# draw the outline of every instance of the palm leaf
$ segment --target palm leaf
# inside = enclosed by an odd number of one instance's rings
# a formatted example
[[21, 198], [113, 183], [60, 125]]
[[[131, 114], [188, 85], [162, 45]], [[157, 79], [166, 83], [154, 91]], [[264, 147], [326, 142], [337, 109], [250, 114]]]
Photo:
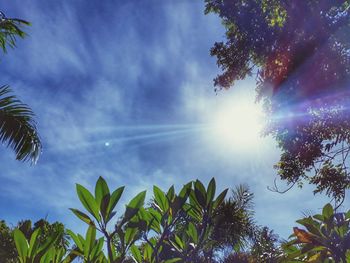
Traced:
[[0, 10], [0, 48], [5, 52], [7, 51], [6, 47], [8, 46], [12, 48], [16, 47], [16, 38], [17, 36], [22, 38], [26, 35], [24, 31], [21, 30], [21, 27], [25, 25], [29, 26], [31, 24], [30, 23], [24, 20], [13, 18], [6, 18], [6, 17]]
[[11, 95], [11, 89], [7, 86], [0, 86], [0, 142], [10, 147], [15, 151], [17, 160], [26, 161], [30, 161], [35, 164], [41, 152], [42, 147], [40, 139], [38, 135], [35, 122], [33, 118], [34, 114], [30, 108], [25, 104], [24, 104], [13, 95]]

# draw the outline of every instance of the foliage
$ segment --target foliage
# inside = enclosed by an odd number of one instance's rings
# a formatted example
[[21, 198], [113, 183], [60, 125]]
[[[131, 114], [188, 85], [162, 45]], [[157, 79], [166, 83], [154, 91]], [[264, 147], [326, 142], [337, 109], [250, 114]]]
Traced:
[[0, 257], [2, 260], [1, 262], [7, 262], [5, 263], [15, 262], [15, 261], [17, 257], [17, 252], [15, 248], [12, 231], [11, 230], [6, 224], [5, 221], [0, 221]]
[[[216, 184], [213, 178], [206, 189], [198, 179], [193, 184], [193, 189], [191, 183], [184, 186], [178, 195], [176, 195], [173, 186], [165, 193], [158, 188], [154, 186], [154, 199], [153, 206], [141, 212], [141, 220], [146, 221], [146, 234], [143, 238], [145, 239], [146, 243], [143, 249], [145, 255], [142, 262], [167, 262], [171, 259], [173, 263], [178, 261], [185, 262], [195, 262], [203, 258], [207, 258], [211, 256], [207, 254], [207, 246], [211, 246], [214, 241], [211, 238], [211, 234], [214, 224], [213, 219], [218, 207], [224, 200], [227, 190], [222, 191], [215, 199]], [[184, 231], [177, 231], [178, 221], [181, 221], [181, 229]], [[150, 237], [153, 231], [156, 233], [156, 237]], [[171, 258], [168, 251], [173, 251]], [[163, 248], [166, 252], [162, 253]]]
[[254, 230], [249, 237], [249, 244], [242, 250], [237, 251], [231, 250], [229, 254], [225, 256], [221, 262], [226, 263], [235, 262], [250, 263], [256, 262], [263, 263], [277, 263], [281, 257], [282, 253], [280, 246], [280, 242], [277, 235], [271, 230], [267, 227], [261, 227], [255, 226]]
[[[11, 91], [8, 85], [0, 86], [0, 141], [13, 149], [16, 154], [16, 159], [24, 161], [29, 160], [34, 163], [37, 161], [42, 148], [40, 139], [37, 133], [37, 129], [34, 119], [34, 114], [29, 107], [14, 96], [10, 94]], [[0, 11], [0, 47], [6, 54], [7, 47], [14, 48], [16, 45], [16, 37], [24, 38], [25, 34], [20, 27], [30, 25], [28, 22], [20, 19], [14, 19], [6, 18], [4, 14]]]
[[[350, 73], [350, 43], [348, 35], [350, 24], [349, 15], [350, 1], [346, 0], [333, 1], [325, 0], [316, 1], [312, 0], [299, 1], [279, 0], [237, 0], [206, 0], [206, 13], [212, 12], [219, 15], [226, 29], [226, 42], [215, 43], [210, 55], [216, 56], [218, 66], [224, 71], [213, 80], [217, 89], [228, 88], [239, 80], [256, 73], [257, 85], [257, 100], [263, 100], [268, 118], [266, 134], [272, 134], [277, 140], [282, 151], [281, 160], [276, 166], [280, 178], [287, 181], [291, 186], [295, 184], [302, 185], [303, 179], [316, 186], [314, 193], [323, 192], [340, 203], [345, 196], [345, 192], [350, 186], [350, 178], [346, 164], [350, 147], [348, 103], [349, 103], [348, 88]], [[313, 169], [314, 174], [309, 173]]]
[[[42, 246], [50, 239], [54, 237], [55, 241], [53, 245], [57, 251], [64, 251], [68, 248], [69, 242], [67, 235], [65, 234], [65, 230], [63, 224], [56, 222], [51, 224], [45, 220], [41, 219], [33, 224], [30, 220], [20, 221], [15, 228], [11, 228], [3, 221], [0, 222], [0, 262], [10, 263], [13, 262], [17, 262], [18, 255], [18, 251], [16, 248], [15, 240], [17, 239], [18, 244], [25, 244], [28, 250], [29, 245], [28, 240], [31, 240], [35, 241], [36, 247]], [[31, 256], [28, 252], [23, 258], [27, 257], [26, 262], [34, 259], [32, 257], [34, 252], [31, 252]], [[16, 236], [14, 239], [14, 233], [17, 232]]]
[[[282, 244], [282, 248], [278, 246], [278, 238], [268, 227], [258, 227], [253, 223], [251, 205], [252, 197], [247, 188], [241, 186], [235, 189], [231, 198], [225, 199], [228, 189], [216, 195], [216, 184], [213, 178], [206, 187], [198, 180], [185, 184], [179, 192], [172, 186], [165, 192], [154, 186], [150, 205], [144, 206], [146, 191], [140, 192], [126, 205], [125, 211], [119, 219], [113, 220], [117, 213], [115, 208], [123, 193], [125, 187], [120, 187], [111, 192], [105, 180], [101, 176], [96, 182], [94, 194], [80, 184], [76, 185], [78, 197], [87, 212], [71, 208], [72, 212], [89, 227], [84, 236], [71, 230], [65, 230], [63, 225], [57, 222], [50, 224], [45, 220], [39, 220], [33, 226], [29, 220], [20, 222], [13, 230], [2, 221], [0, 223], [0, 256], [4, 263], [20, 262], [31, 263], [68, 263], [78, 259], [84, 262], [105, 263], [131, 262], [142, 263], [199, 262], [247, 262], [275, 263], [280, 262], [348, 262], [350, 258], [350, 210], [346, 213], [336, 213], [331, 205], [327, 204], [323, 209], [322, 213], [296, 221], [307, 229], [306, 230], [295, 227], [290, 241]], [[69, 244], [69, 236], [73, 242]], [[107, 247], [107, 254], [103, 251]]]
[[38, 158], [41, 151], [41, 143], [36, 130], [36, 125], [33, 118], [34, 114], [30, 108], [19, 100], [13, 95], [11, 95], [11, 89], [7, 86], [0, 86], [0, 121], [1, 125], [0, 134], [0, 140], [2, 143], [6, 143], [16, 152], [16, 159], [25, 161], [26, 160], [31, 160], [35, 162]]
[[[89, 262], [92, 250], [99, 252], [95, 256], [99, 257], [102, 246], [98, 245], [103, 241], [94, 241], [94, 228], [102, 233], [107, 243], [108, 260], [114, 262], [123, 262], [126, 258], [129, 250], [135, 262], [163, 262], [192, 261], [202, 256], [202, 248], [209, 238], [213, 224], [212, 218], [217, 208], [224, 200], [227, 190], [224, 191], [215, 198], [216, 183], [212, 178], [207, 188], [199, 181], [194, 182], [192, 187], [192, 182], [185, 185], [177, 195], [173, 186], [165, 193], [155, 185], [153, 189], [154, 198], [151, 207], [143, 207], [146, 191], [140, 193], [130, 201], [124, 214], [115, 225], [113, 231], [108, 231], [107, 224], [116, 213], [113, 210], [120, 198], [125, 187], [118, 188], [111, 194], [105, 181], [101, 176], [96, 183], [94, 196], [84, 187], [77, 183], [77, 192], [81, 202], [90, 215], [76, 209], [70, 209], [77, 217], [89, 225], [89, 230], [92, 234], [87, 234], [85, 243], [95, 244], [96, 249], [84, 250], [84, 245], [78, 244], [83, 240], [69, 231], [78, 248], [75, 253]], [[184, 232], [176, 233], [175, 229], [181, 220]], [[140, 248], [135, 245], [138, 240], [144, 242]], [[101, 263], [105, 260], [101, 253]], [[172, 251], [171, 255], [163, 251]]]
[[27, 240], [22, 231], [18, 229], [14, 229], [14, 239], [16, 247], [18, 254], [19, 261], [22, 263], [30, 263], [39, 262], [49, 250], [56, 241], [58, 237], [58, 235], [53, 236], [49, 236], [44, 244], [40, 244], [39, 238], [38, 237], [40, 233], [40, 229], [36, 229], [32, 234], [29, 240]]
[[268, 263], [272, 263], [276, 262], [281, 256], [281, 252], [277, 242], [279, 242], [278, 237], [274, 232], [267, 227], [263, 227], [256, 229], [254, 235], [250, 253], [255, 260], [255, 262]]
[[[116, 207], [124, 191], [124, 187], [120, 187], [111, 192], [105, 180], [101, 176], [96, 182], [94, 194], [80, 184], [76, 185], [77, 194], [86, 212], [74, 208], [70, 209], [80, 220], [87, 224], [88, 228], [84, 236], [71, 230], [65, 230], [62, 224], [58, 223], [49, 224], [46, 220], [40, 220], [33, 225], [29, 220], [20, 222], [13, 230], [2, 221], [0, 225], [0, 253], [3, 257], [5, 263], [16, 262], [37, 263], [69, 263], [76, 259], [86, 262], [106, 263], [131, 262], [156, 263], [185, 262], [217, 262], [221, 258], [214, 254], [222, 248], [232, 248], [238, 244], [242, 245], [246, 237], [248, 228], [253, 229], [250, 208], [252, 196], [245, 187], [240, 187], [235, 190], [232, 198], [225, 200], [227, 189], [220, 193], [216, 194], [216, 183], [213, 178], [206, 187], [198, 180], [185, 184], [177, 194], [173, 185], [165, 192], [158, 187], [154, 186], [150, 205], [144, 206], [146, 191], [139, 193], [127, 204], [124, 212], [118, 219], [114, 219], [117, 214]], [[227, 218], [222, 216], [225, 207], [232, 210]], [[227, 226], [229, 230], [225, 233], [219, 224]], [[105, 247], [108, 253], [103, 253]], [[73, 242], [69, 244], [69, 237]]]
[[[102, 250], [104, 239], [100, 237], [97, 241], [96, 239], [96, 228], [90, 225], [85, 236], [85, 238], [79, 234], [75, 235], [72, 231], [68, 230], [69, 235], [71, 236], [75, 243], [75, 249], [73, 249], [71, 253], [71, 257], [75, 256], [79, 256], [84, 259], [84, 262], [105, 262], [106, 260]], [[48, 260], [50, 257], [50, 255], [48, 255]]]
[[[101, 176], [97, 182], [95, 188], [95, 197], [85, 188], [77, 183], [76, 187], [78, 196], [81, 202], [90, 215], [73, 208], [71, 210], [78, 218], [89, 225], [89, 228], [85, 240], [85, 242], [81, 236], [74, 236], [72, 231], [69, 232], [74, 241], [77, 246], [77, 255], [81, 257], [87, 262], [89, 262], [90, 258], [96, 256], [102, 263], [105, 258], [101, 253], [103, 243], [103, 239], [95, 240], [95, 231], [97, 230], [102, 233], [107, 244], [108, 258], [111, 262], [121, 262], [125, 259], [128, 249], [133, 245], [136, 240], [136, 235], [138, 230], [137, 226], [128, 225], [135, 217], [144, 203], [146, 192], [144, 191], [135, 196], [126, 206], [125, 213], [119, 221], [114, 227], [113, 231], [109, 231], [107, 227], [112, 218], [116, 215], [116, 211], [113, 211], [117, 204], [124, 190], [124, 186], [114, 190], [111, 194], [107, 184]], [[119, 240], [119, 248], [117, 251], [113, 243], [114, 238]]]
[[350, 262], [350, 210], [345, 213], [336, 213], [331, 205], [329, 204], [324, 206], [322, 213], [307, 217], [297, 221], [300, 224], [307, 229], [294, 228], [293, 240], [283, 245], [286, 255], [281, 262], [286, 262], [286, 260], [292, 260], [312, 262], [335, 262], [343, 263]]
[[253, 212], [252, 203], [253, 195], [246, 186], [241, 185], [232, 191], [232, 196], [226, 200], [225, 199], [218, 208], [216, 216], [214, 218], [214, 227], [212, 235], [212, 239], [217, 243], [212, 245], [212, 248], [223, 248], [226, 250], [240, 250], [247, 246], [250, 240], [253, 238], [255, 230], [255, 223], [253, 219]]
[[6, 18], [5, 14], [1, 12], [0, 13], [0, 46], [5, 53], [7, 50], [7, 46], [11, 48], [17, 47], [16, 46], [16, 37], [20, 37], [23, 38], [26, 34], [22, 31], [21, 27], [30, 25], [30, 23], [26, 21], [21, 19], [11, 18]]

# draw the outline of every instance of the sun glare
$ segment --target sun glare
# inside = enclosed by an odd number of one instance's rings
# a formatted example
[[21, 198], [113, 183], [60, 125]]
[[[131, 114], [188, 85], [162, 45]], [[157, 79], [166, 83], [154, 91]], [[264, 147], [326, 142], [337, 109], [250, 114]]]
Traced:
[[244, 98], [238, 98], [232, 101], [227, 101], [221, 105], [213, 117], [213, 130], [215, 138], [222, 144], [228, 147], [242, 149], [242, 147], [247, 148], [258, 147], [259, 142], [261, 139], [261, 131], [263, 126], [262, 119], [262, 110], [260, 106], [250, 99]]

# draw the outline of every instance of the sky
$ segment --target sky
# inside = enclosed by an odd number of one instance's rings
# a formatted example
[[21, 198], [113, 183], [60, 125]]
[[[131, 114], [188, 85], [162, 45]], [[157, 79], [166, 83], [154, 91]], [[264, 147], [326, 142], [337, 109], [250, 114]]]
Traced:
[[[277, 173], [272, 167], [279, 160], [279, 151], [273, 138], [266, 137], [260, 138], [253, 144], [245, 143], [228, 144], [206, 127], [217, 118], [217, 112], [224, 110], [223, 105], [245, 103], [253, 105], [255, 84], [254, 79], [246, 79], [230, 90], [215, 93], [212, 80], [219, 72], [214, 59], [209, 51], [214, 42], [224, 40], [224, 29], [217, 17], [213, 15], [204, 15], [204, 4], [202, 0], [95, 1], [91, 0], [10, 0], [2, 3], [1, 10], [9, 17], [21, 18], [31, 22], [32, 26], [26, 29], [28, 37], [18, 40], [17, 48], [0, 57], [1, 83], [10, 85], [17, 96], [35, 111], [38, 129], [43, 145], [42, 154], [36, 166], [16, 161], [13, 151], [2, 146], [0, 157], [2, 167], [0, 175], [0, 218], [12, 224], [24, 219], [36, 220], [45, 217], [52, 222], [57, 220], [65, 223], [67, 227], [84, 231], [85, 226], [69, 211], [69, 207], [82, 208], [75, 192], [75, 184], [80, 183], [92, 191], [98, 176], [104, 176], [112, 190], [124, 184], [127, 188], [117, 208], [120, 216], [128, 199], [147, 188], [149, 198], [153, 184], [167, 190], [173, 183], [177, 189], [189, 181], [199, 179], [205, 183], [215, 176], [218, 191], [245, 183], [254, 194], [255, 217], [258, 224], [268, 226], [283, 238], [287, 238], [303, 213], [318, 213], [327, 201], [325, 197], [312, 195], [312, 188], [294, 189], [282, 195], [268, 190], [266, 186], [272, 186]], [[241, 111], [243, 118], [247, 112]]]

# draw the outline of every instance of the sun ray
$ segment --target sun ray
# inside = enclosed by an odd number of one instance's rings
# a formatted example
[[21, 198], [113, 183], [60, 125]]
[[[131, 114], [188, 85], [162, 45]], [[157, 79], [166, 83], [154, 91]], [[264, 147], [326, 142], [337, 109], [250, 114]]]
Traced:
[[162, 141], [168, 141], [173, 140], [194, 134], [207, 129], [210, 129], [210, 125], [206, 124], [189, 124], [167, 125], [162, 124], [158, 125], [127, 126], [121, 126], [108, 130], [106, 126], [102, 129], [108, 134], [113, 132], [114, 136], [101, 136], [101, 133], [94, 129], [94, 131], [90, 130], [88, 134], [101, 138], [97, 140], [92, 138], [89, 142], [78, 143], [59, 148], [60, 151], [73, 150], [80, 150], [94, 147], [95, 149], [99, 147], [114, 147], [126, 143], [140, 146], [155, 143]]

